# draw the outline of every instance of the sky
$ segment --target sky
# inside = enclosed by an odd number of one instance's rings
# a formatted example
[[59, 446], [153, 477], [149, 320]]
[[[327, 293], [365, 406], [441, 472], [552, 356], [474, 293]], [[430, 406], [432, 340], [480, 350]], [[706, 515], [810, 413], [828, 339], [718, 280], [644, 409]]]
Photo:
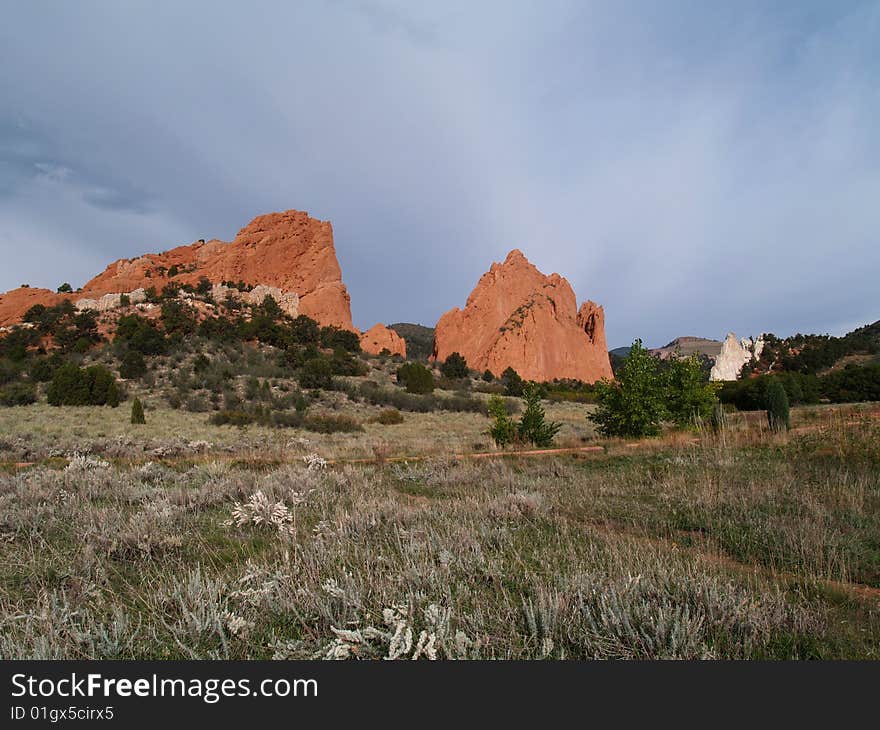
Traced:
[[210, 238], [229, 240], [257, 214], [296, 208], [331, 223], [356, 326], [408, 321], [432, 326], [445, 310], [462, 305], [482, 272], [517, 246], [545, 273], [558, 272], [570, 281], [578, 298], [604, 304], [609, 348], [629, 344], [636, 336], [657, 347], [677, 336], [808, 332], [840, 334], [880, 316], [880, 2], [649, 1], [427, 2], [376, 0], [75, 2], [0, 0], [0, 291], [26, 283], [55, 289], [63, 280], [79, 287], [113, 260]]

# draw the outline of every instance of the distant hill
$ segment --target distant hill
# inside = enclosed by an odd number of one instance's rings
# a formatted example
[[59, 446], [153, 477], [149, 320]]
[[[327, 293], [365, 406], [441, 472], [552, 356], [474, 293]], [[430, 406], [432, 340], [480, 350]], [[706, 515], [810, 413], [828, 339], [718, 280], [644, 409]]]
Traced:
[[412, 360], [425, 360], [432, 354], [434, 339], [434, 328], [412, 323], [397, 323], [389, 325], [389, 328], [393, 330], [403, 337], [406, 343], [407, 353], [408, 358]]
[[701, 355], [714, 359], [720, 354], [722, 347], [722, 342], [711, 339], [689, 336], [683, 336], [675, 339], [663, 347], [650, 350], [651, 354], [657, 355], [662, 359], [666, 359], [671, 356], [678, 350], [684, 356], [689, 356], [693, 354]]
[[880, 361], [880, 321], [853, 330], [841, 337], [825, 335], [810, 335], [798, 334], [785, 338], [779, 338], [772, 334], [764, 334], [765, 345], [759, 360], [744, 371], [744, 375], [787, 372], [809, 375], [826, 373], [850, 365], [863, 365]]

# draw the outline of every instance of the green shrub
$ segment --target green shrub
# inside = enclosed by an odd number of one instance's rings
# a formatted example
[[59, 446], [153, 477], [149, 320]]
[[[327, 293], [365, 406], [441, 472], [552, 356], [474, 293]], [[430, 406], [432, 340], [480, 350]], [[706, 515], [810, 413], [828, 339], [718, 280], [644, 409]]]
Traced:
[[72, 287], [69, 283], [65, 282], [57, 288], [57, 293], [72, 293], [73, 291]]
[[330, 434], [340, 432], [356, 432], [363, 431], [363, 427], [354, 419], [348, 416], [327, 414], [311, 415], [305, 416], [302, 420], [302, 427], [308, 430], [325, 434]]
[[193, 362], [193, 371], [196, 373], [202, 373], [206, 371], [210, 366], [210, 361], [208, 357], [203, 353], [199, 353], [196, 357]]
[[161, 311], [160, 320], [166, 335], [179, 339], [195, 333], [198, 322], [196, 313], [191, 306], [176, 299], [165, 299], [161, 305]]
[[36, 390], [33, 384], [21, 382], [13, 382], [4, 386], [0, 391], [0, 405], [9, 407], [29, 405], [37, 401]]
[[404, 422], [404, 417], [396, 408], [388, 408], [383, 410], [371, 421], [384, 425], [396, 425]]
[[[487, 413], [486, 403], [482, 400], [465, 395], [460, 396], [442, 397], [432, 394], [419, 395], [396, 390], [385, 389], [373, 382], [365, 382], [357, 386], [347, 386], [346, 391], [352, 400], [362, 399], [372, 405], [391, 406], [401, 411], [425, 413], [437, 411]], [[509, 414], [518, 412], [520, 408], [519, 402], [509, 398], [503, 399], [505, 408]]]
[[468, 377], [469, 371], [466, 360], [459, 352], [452, 352], [440, 366], [441, 373], [444, 377], [452, 379]]
[[196, 394], [189, 396], [186, 400], [184, 406], [186, 411], [194, 413], [201, 413], [208, 412], [211, 408], [207, 400], [203, 396]]
[[333, 355], [330, 360], [330, 367], [333, 375], [346, 376], [361, 376], [366, 375], [369, 369], [363, 361], [353, 356], [344, 349], [337, 347], [334, 351]]
[[409, 362], [399, 367], [396, 372], [397, 382], [404, 385], [408, 393], [419, 394], [429, 394], [433, 392], [435, 386], [433, 376], [430, 370], [421, 363], [413, 362]]
[[119, 369], [120, 377], [131, 380], [140, 379], [147, 373], [147, 367], [146, 362], [142, 353], [136, 350], [129, 350], [123, 357]]
[[209, 422], [213, 425], [225, 425], [244, 426], [253, 424], [281, 428], [301, 428], [315, 432], [330, 434], [340, 432], [354, 432], [363, 431], [363, 427], [353, 418], [341, 415], [323, 414], [305, 416], [299, 412], [272, 412], [269, 408], [259, 406], [246, 410], [222, 410], [212, 414], [209, 418]]
[[139, 398], [135, 397], [132, 404], [131, 413], [131, 423], [135, 425], [142, 425], [146, 423], [143, 405]]
[[101, 365], [94, 365], [84, 370], [71, 363], [66, 363], [57, 368], [47, 389], [47, 401], [52, 406], [71, 405], [75, 406], [98, 405], [106, 405], [117, 407], [120, 401], [120, 392], [115, 379], [111, 372]]
[[767, 390], [767, 413], [770, 429], [776, 432], [781, 432], [790, 428], [790, 414], [789, 401], [785, 389], [779, 380], [774, 379], [769, 384]]
[[[209, 416], [209, 424], [221, 426], [223, 425], [244, 426], [262, 422], [262, 415], [251, 411], [237, 410], [221, 410]], [[267, 412], [266, 419], [272, 418]]]
[[487, 368], [482, 375], [482, 380], [488, 383], [490, 383], [495, 380], [494, 374]]
[[54, 371], [63, 361], [58, 355], [46, 358], [41, 358], [34, 360], [30, 368], [29, 373], [31, 379], [36, 382], [47, 382], [51, 381]]
[[330, 363], [326, 358], [320, 357], [316, 357], [305, 362], [298, 376], [300, 387], [304, 389], [331, 389], [333, 384], [332, 381], [332, 368]]
[[117, 340], [122, 340], [130, 350], [134, 350], [144, 355], [161, 355], [167, 352], [167, 341], [163, 335], [152, 322], [135, 314], [122, 316], [118, 321], [116, 331]]

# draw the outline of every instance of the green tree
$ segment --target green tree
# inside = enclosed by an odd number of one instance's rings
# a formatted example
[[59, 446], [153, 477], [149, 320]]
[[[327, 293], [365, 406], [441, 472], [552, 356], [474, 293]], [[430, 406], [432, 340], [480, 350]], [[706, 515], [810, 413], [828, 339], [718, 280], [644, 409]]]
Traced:
[[508, 367], [503, 372], [501, 376], [501, 381], [505, 388], [505, 395], [518, 397], [523, 394], [524, 386], [524, 381], [516, 371], [512, 367]]
[[463, 378], [468, 376], [469, 372], [468, 366], [465, 358], [458, 352], [452, 352], [440, 366], [440, 370], [443, 376], [447, 378]]
[[332, 370], [330, 362], [325, 357], [316, 357], [306, 361], [300, 371], [299, 376], [300, 387], [304, 389], [329, 389], [332, 385]]
[[790, 428], [790, 413], [789, 400], [783, 384], [776, 378], [772, 379], [767, 388], [767, 413], [770, 429], [776, 432], [781, 432]]
[[120, 397], [118, 386], [114, 377], [108, 369], [100, 365], [95, 365], [85, 369], [85, 375], [89, 391], [89, 405], [108, 405], [115, 408], [119, 405]]
[[352, 331], [332, 326], [325, 326], [320, 329], [320, 343], [322, 347], [335, 350], [340, 349], [352, 353], [357, 353], [361, 351], [360, 339], [358, 334]]
[[204, 297], [210, 294], [213, 288], [213, 284], [207, 277], [201, 276], [198, 281], [196, 287], [196, 293]]
[[47, 402], [52, 406], [71, 405], [88, 405], [90, 398], [88, 383], [82, 370], [72, 363], [66, 363], [56, 368], [47, 389]]
[[23, 406], [35, 403], [37, 399], [35, 387], [32, 383], [20, 382], [13, 382], [0, 389], [0, 405], [9, 407], [14, 406]]
[[665, 403], [665, 392], [659, 370], [659, 360], [651, 355], [643, 346], [638, 338], [632, 345], [615, 381], [602, 380], [596, 384], [598, 398], [596, 411], [587, 417], [597, 425], [598, 430], [606, 436], [629, 437], [640, 437], [656, 435], [660, 432], [662, 420], [668, 415]]
[[94, 365], [84, 370], [71, 363], [65, 363], [56, 369], [47, 389], [47, 401], [52, 406], [70, 405], [74, 406], [97, 405], [109, 405], [116, 408], [120, 401], [120, 394], [116, 381], [111, 372], [101, 365]]
[[520, 441], [530, 443], [537, 447], [542, 448], [551, 446], [554, 438], [561, 427], [560, 423], [546, 420], [544, 410], [541, 404], [540, 388], [535, 384], [531, 384], [525, 387], [523, 394], [524, 411], [516, 427], [517, 435]]
[[195, 310], [189, 305], [175, 299], [167, 299], [162, 302], [160, 319], [166, 334], [170, 336], [183, 337], [191, 334], [195, 331], [197, 324], [197, 316]]
[[293, 342], [299, 345], [318, 345], [320, 338], [320, 329], [317, 322], [305, 315], [300, 315], [295, 318], [290, 327], [290, 335]]
[[123, 357], [119, 369], [120, 378], [128, 379], [140, 379], [146, 374], [147, 370], [146, 362], [142, 353], [136, 350], [129, 350]]
[[131, 415], [131, 423], [137, 425], [142, 425], [146, 423], [143, 405], [139, 399], [140, 398], [135, 397], [132, 404]]
[[57, 293], [72, 293], [73, 291], [72, 287], [69, 283], [65, 282], [57, 288]]
[[398, 382], [404, 385], [408, 393], [423, 394], [432, 393], [435, 387], [433, 375], [429, 369], [420, 363], [414, 362], [410, 362], [399, 367], [396, 374]]
[[680, 427], [687, 426], [697, 420], [703, 420], [711, 418], [714, 405], [718, 402], [717, 395], [720, 384], [709, 382], [701, 366], [699, 357], [695, 354], [687, 358], [674, 357], [669, 360], [663, 374], [666, 399], [666, 407], [670, 418]]
[[488, 400], [488, 414], [493, 420], [489, 432], [498, 447], [503, 447], [510, 444], [515, 440], [517, 431], [517, 426], [515, 422], [509, 415], [506, 410], [504, 398], [498, 395], [492, 395]]
[[482, 380], [488, 383], [494, 381], [495, 377], [491, 370], [486, 369], [482, 375]]
[[117, 324], [116, 337], [125, 341], [131, 350], [135, 350], [145, 355], [160, 355], [165, 353], [167, 349], [167, 342], [162, 334], [152, 322], [135, 314], [121, 316]]

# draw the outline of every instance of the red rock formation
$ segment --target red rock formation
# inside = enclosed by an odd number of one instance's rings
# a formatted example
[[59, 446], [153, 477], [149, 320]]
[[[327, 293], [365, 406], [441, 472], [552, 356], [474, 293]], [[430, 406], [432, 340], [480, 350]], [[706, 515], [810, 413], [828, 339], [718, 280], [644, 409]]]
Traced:
[[585, 302], [578, 312], [574, 293], [568, 282], [558, 274], [544, 275], [518, 250], [512, 250], [503, 264], [493, 263], [489, 271], [483, 275], [469, 297], [463, 311], [455, 308], [441, 316], [435, 330], [434, 358], [442, 361], [453, 352], [462, 353], [471, 368], [480, 371], [488, 369], [499, 376], [507, 367], [513, 367], [524, 379], [542, 381], [560, 378], [571, 378], [589, 382], [613, 377], [604, 334], [604, 309], [590, 301]]
[[360, 341], [361, 347], [364, 352], [375, 355], [381, 354], [382, 350], [387, 350], [393, 355], [399, 355], [406, 358], [406, 345], [404, 339], [396, 332], [388, 328], [380, 322], [361, 334]]
[[5, 327], [20, 322], [25, 312], [35, 305], [53, 306], [62, 302], [67, 297], [61, 294], [57, 294], [47, 289], [27, 287], [20, 287], [0, 295], [0, 326]]
[[[122, 259], [112, 264], [102, 273], [87, 283], [80, 292], [64, 296], [69, 299], [96, 298], [108, 293], [130, 292], [136, 289], [154, 287], [159, 290], [169, 282], [196, 284], [202, 276], [214, 283], [229, 281], [268, 285], [299, 295], [299, 311], [322, 324], [353, 330], [349, 295], [341, 279], [341, 271], [336, 257], [331, 223], [311, 218], [307, 213], [291, 210], [257, 217], [241, 230], [233, 242], [201, 241], [157, 254], [149, 254], [133, 259]], [[44, 289], [17, 289], [0, 296], [0, 326], [18, 322], [30, 306], [37, 303], [56, 304], [63, 297]], [[171, 279], [167, 272], [174, 266], [179, 272]]]

